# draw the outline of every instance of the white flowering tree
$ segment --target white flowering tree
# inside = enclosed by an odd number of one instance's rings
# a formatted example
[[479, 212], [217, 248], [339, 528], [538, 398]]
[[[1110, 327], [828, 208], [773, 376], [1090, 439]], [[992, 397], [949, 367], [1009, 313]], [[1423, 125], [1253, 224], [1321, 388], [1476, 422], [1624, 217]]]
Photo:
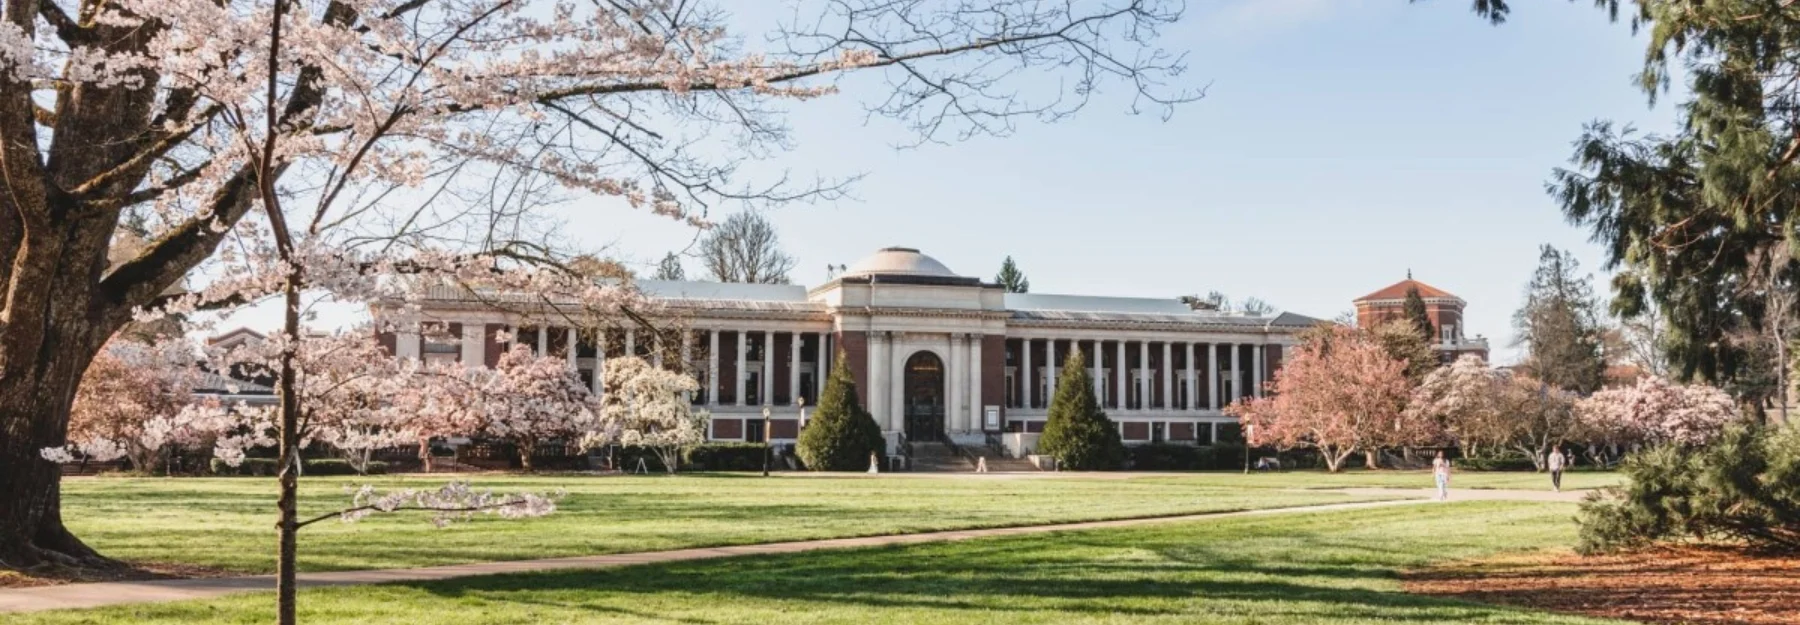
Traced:
[[1604, 389], [1575, 403], [1575, 412], [1584, 430], [1599, 441], [1619, 445], [1652, 444], [1703, 445], [1719, 435], [1729, 423], [1740, 416], [1738, 406], [1729, 394], [1717, 388], [1701, 384], [1681, 385], [1658, 376], [1646, 376], [1633, 385]]
[[532, 459], [546, 442], [557, 441], [573, 446], [601, 425], [600, 408], [598, 401], [563, 358], [536, 355], [525, 345], [516, 345], [501, 356], [495, 368], [486, 372], [486, 381], [480, 385], [480, 425], [477, 432], [484, 436], [507, 441], [516, 446], [524, 471], [533, 471]]
[[209, 431], [210, 420], [201, 418], [201, 412], [187, 410], [192, 400], [191, 391], [200, 374], [196, 364], [198, 356], [190, 343], [176, 339], [150, 344], [116, 339], [97, 355], [85, 374], [71, 411], [69, 447], [45, 449], [45, 457], [64, 461], [75, 460], [74, 452], [88, 460], [106, 462], [126, 457], [136, 471], [151, 473], [159, 469], [174, 447], [203, 445], [215, 432]]
[[602, 427], [583, 440], [583, 447], [591, 448], [613, 443], [649, 448], [657, 455], [669, 473], [677, 472], [683, 448], [705, 441], [709, 414], [692, 412], [689, 394], [698, 390], [698, 383], [690, 376], [656, 367], [637, 357], [611, 358], [605, 362], [604, 391], [602, 402]]

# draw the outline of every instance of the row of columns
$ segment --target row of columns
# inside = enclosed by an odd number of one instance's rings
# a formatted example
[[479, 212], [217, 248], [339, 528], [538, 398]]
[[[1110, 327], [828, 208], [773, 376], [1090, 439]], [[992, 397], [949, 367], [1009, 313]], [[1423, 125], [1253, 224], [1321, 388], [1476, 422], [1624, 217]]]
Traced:
[[[871, 332], [869, 341], [868, 356], [869, 387], [867, 393], [871, 411], [879, 418], [885, 417], [884, 430], [905, 431], [905, 377], [907, 360], [917, 353], [946, 347], [941, 337], [915, 344], [903, 341], [893, 332]], [[966, 432], [984, 430], [982, 392], [982, 335], [969, 333], [952, 333], [949, 338], [942, 365], [945, 388], [945, 429], [949, 432]], [[875, 407], [884, 407], [885, 414]]]
[[[821, 392], [828, 371], [829, 333], [784, 332], [744, 330], [736, 331], [736, 356], [734, 382], [738, 387], [730, 404], [720, 403], [720, 334], [729, 330], [707, 329], [708, 345], [705, 373], [705, 406], [749, 406], [749, 394], [742, 381], [746, 380], [750, 334], [760, 334], [763, 346], [761, 362], [762, 368], [757, 396], [764, 403], [770, 403], [774, 397], [775, 334], [791, 334], [790, 347], [786, 356], [789, 367], [787, 405], [791, 405], [801, 394], [801, 370], [804, 336], [815, 336], [815, 367], [813, 389], [815, 395]], [[578, 359], [578, 329], [539, 327], [535, 339], [536, 354], [549, 354], [549, 337], [556, 331], [564, 332], [566, 356], [571, 369], [581, 370]], [[692, 352], [701, 330], [681, 330], [680, 370], [686, 371], [687, 363], [694, 362]], [[479, 326], [469, 326], [464, 333], [464, 362], [480, 363], [481, 358], [468, 356], [471, 349], [480, 350], [482, 338]], [[592, 392], [603, 393], [603, 378], [606, 350], [601, 346], [596, 348], [591, 378]], [[624, 354], [637, 354], [637, 332], [627, 328], [623, 333]], [[654, 366], [664, 367], [664, 350], [657, 344], [651, 351], [650, 360]], [[510, 327], [509, 331], [517, 338], [518, 327]]]
[[[1187, 400], [1184, 406], [1175, 406], [1173, 352], [1176, 343], [1162, 342], [1161, 375], [1162, 401], [1157, 406], [1151, 377], [1141, 374], [1129, 381], [1131, 367], [1127, 367], [1127, 343], [1139, 344], [1137, 372], [1150, 372], [1150, 348], [1153, 342], [1137, 341], [1109, 341], [1115, 344], [1115, 367], [1121, 374], [1113, 377], [1117, 395], [1112, 408], [1129, 409], [1129, 384], [1135, 384], [1141, 398], [1141, 410], [1201, 410], [1197, 397], [1196, 346], [1210, 351], [1206, 360], [1207, 392], [1206, 410], [1216, 410], [1242, 397], [1263, 395], [1264, 378], [1263, 343], [1179, 343], [1185, 351], [1185, 374], [1181, 380]], [[1092, 345], [1087, 352], [1096, 398], [1106, 407], [1105, 390], [1102, 386], [1102, 354], [1108, 341], [1101, 339], [1043, 339], [1021, 338], [1022, 374], [1019, 378], [1021, 407], [1047, 406], [1055, 395], [1058, 373], [1057, 345], [1066, 342], [1069, 349], [1078, 349], [1083, 342]], [[1038, 389], [1032, 382], [1036, 370], [1033, 366], [1033, 344], [1043, 343], [1047, 358], [1045, 394], [1040, 398], [1034, 396]], [[1220, 397], [1219, 347], [1228, 350], [1233, 378], [1232, 397]], [[1252, 378], [1248, 394], [1241, 387], [1242, 371], [1241, 346], [1252, 346], [1250, 362]]]

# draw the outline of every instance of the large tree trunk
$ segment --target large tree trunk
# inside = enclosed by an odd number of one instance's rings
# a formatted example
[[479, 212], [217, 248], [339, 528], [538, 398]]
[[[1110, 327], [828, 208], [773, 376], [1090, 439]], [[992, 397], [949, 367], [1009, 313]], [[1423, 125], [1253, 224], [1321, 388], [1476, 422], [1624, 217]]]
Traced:
[[25, 356], [0, 348], [0, 360], [6, 365], [0, 374], [0, 568], [26, 570], [56, 568], [103, 568], [113, 566], [65, 529], [60, 512], [60, 466], [41, 457], [42, 449], [65, 446], [70, 409], [79, 380], [98, 347], [100, 328], [87, 328], [68, 333], [51, 330], [53, 348]]

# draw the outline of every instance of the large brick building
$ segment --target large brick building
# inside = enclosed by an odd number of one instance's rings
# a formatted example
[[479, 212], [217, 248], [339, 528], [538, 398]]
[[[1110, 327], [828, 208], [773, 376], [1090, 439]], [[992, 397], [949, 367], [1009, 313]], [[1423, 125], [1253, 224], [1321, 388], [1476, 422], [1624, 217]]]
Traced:
[[[1042, 428], [1059, 369], [1071, 350], [1083, 350], [1102, 404], [1129, 442], [1211, 442], [1220, 424], [1233, 423], [1220, 409], [1238, 398], [1261, 392], [1299, 331], [1320, 321], [1291, 313], [1260, 317], [1194, 309], [1174, 299], [1005, 293], [1001, 286], [958, 274], [914, 248], [884, 248], [817, 287], [640, 280], [634, 285], [654, 303], [647, 323], [614, 323], [604, 328], [572, 329], [555, 308], [501, 309], [448, 288], [433, 291], [403, 307], [398, 301], [376, 307], [376, 315], [405, 328], [420, 322], [448, 325], [450, 340], [428, 341], [417, 332], [383, 336], [400, 356], [494, 365], [505, 346], [498, 341], [505, 330], [538, 352], [566, 356], [584, 380], [601, 389], [593, 374], [610, 358], [633, 354], [693, 373], [702, 388], [692, 400], [711, 414], [710, 437], [720, 440], [794, 440], [801, 425], [798, 399], [815, 405], [821, 378], [840, 352], [856, 381], [859, 398], [892, 440], [949, 440], [961, 443], [991, 443], [1001, 433], [1028, 446]], [[768, 433], [762, 432], [762, 407], [774, 407]]]
[[1464, 335], [1464, 310], [1467, 304], [1463, 299], [1443, 290], [1413, 279], [1409, 271], [1406, 279], [1354, 300], [1357, 322], [1361, 328], [1393, 320], [1405, 319], [1404, 304], [1408, 292], [1417, 289], [1422, 299], [1437, 338], [1431, 345], [1442, 361], [1448, 363], [1465, 354], [1475, 354], [1486, 360], [1489, 354], [1487, 340], [1482, 337], [1469, 338]]

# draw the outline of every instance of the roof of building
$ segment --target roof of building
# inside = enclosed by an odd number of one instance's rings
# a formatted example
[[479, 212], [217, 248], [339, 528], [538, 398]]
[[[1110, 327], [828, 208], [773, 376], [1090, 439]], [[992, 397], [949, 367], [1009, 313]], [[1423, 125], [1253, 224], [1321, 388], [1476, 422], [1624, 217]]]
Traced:
[[673, 299], [704, 300], [738, 300], [784, 302], [808, 302], [807, 289], [801, 285], [779, 284], [724, 283], [719, 282], [689, 281], [638, 280], [633, 283], [645, 296]]
[[848, 277], [887, 275], [951, 278], [961, 277], [939, 261], [922, 253], [918, 249], [903, 247], [887, 247], [850, 265], [841, 276]]
[[1422, 298], [1438, 298], [1461, 299], [1451, 293], [1416, 280], [1409, 278], [1401, 281], [1354, 300], [1356, 302], [1376, 300], [1404, 299], [1409, 290], [1417, 288]]
[[1189, 315], [1200, 314], [1176, 299], [1114, 297], [1022, 293], [1005, 293], [1006, 309], [1018, 311], [1061, 311], [1107, 313], [1143, 313]]

